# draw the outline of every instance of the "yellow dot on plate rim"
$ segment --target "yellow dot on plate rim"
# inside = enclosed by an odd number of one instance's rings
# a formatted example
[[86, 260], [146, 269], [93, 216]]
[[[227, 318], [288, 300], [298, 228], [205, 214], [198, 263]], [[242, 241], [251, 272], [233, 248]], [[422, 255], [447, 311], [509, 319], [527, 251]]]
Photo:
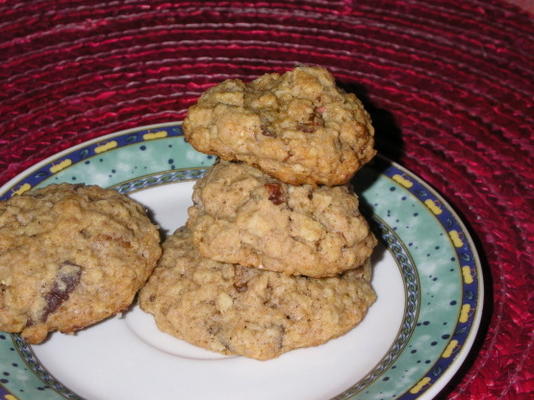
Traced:
[[143, 137], [144, 140], [151, 140], [161, 138], [163, 138], [167, 136], [167, 132], [165, 131], [156, 131], [158, 132], [153, 132], [144, 134]]
[[472, 269], [468, 266], [463, 266], [462, 269], [462, 273], [464, 281], [466, 284], [470, 284], [473, 283], [473, 278], [471, 270]]
[[450, 232], [449, 230], [449, 235], [454, 246], [458, 248], [462, 247], [463, 245], [463, 243], [461, 239], [460, 238], [459, 233], [455, 230], [451, 230]]
[[95, 148], [95, 153], [102, 153], [109, 150], [114, 148], [118, 146], [118, 145], [117, 141], [112, 141], [108, 142]]
[[438, 207], [434, 201], [430, 199], [428, 199], [424, 201], [424, 203], [430, 210], [432, 212], [436, 215], [438, 215], [442, 213], [442, 211], [440, 207]]
[[54, 174], [72, 165], [72, 160], [68, 159], [66, 159], [62, 161], [61, 162], [50, 167], [50, 172]]
[[431, 379], [430, 377], [426, 377], [422, 379], [415, 385], [409, 390], [410, 393], [415, 394], [419, 392], [423, 387], [430, 383]]
[[20, 195], [26, 192], [31, 189], [31, 185], [27, 183], [26, 183], [22, 185], [17, 189], [17, 190], [13, 192], [15, 196], [16, 195]]
[[398, 174], [394, 174], [396, 175], [393, 175], [392, 179], [403, 186], [407, 188], [409, 188], [413, 186], [413, 182], [412, 182], [409, 180]]
[[464, 323], [468, 321], [470, 312], [471, 310], [471, 306], [468, 304], [464, 304], [461, 309], [460, 313], [459, 322]]
[[451, 356], [454, 350], [458, 345], [458, 341], [456, 340], [451, 340], [449, 344], [447, 346], [442, 355], [443, 358], [447, 358]]

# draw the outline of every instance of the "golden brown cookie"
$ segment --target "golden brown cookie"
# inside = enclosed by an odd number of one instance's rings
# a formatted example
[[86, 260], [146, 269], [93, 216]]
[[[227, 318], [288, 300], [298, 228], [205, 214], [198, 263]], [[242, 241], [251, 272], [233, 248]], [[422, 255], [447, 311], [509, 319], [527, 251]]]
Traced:
[[202, 255], [218, 261], [256, 267], [292, 275], [304, 275], [314, 277], [333, 276], [346, 270], [360, 266], [369, 258], [376, 244], [376, 240], [358, 209], [358, 198], [344, 186], [330, 187], [326, 186], [316, 187], [309, 185], [294, 186], [282, 183], [248, 164], [221, 161], [210, 169], [205, 177], [195, 183], [193, 195], [193, 206], [188, 209], [189, 217], [187, 225], [193, 233], [193, 240]]
[[332, 186], [346, 183], [358, 169], [375, 155], [374, 144], [374, 130], [369, 116], [358, 98], [337, 88], [333, 76], [322, 67], [299, 67], [282, 75], [277, 73], [267, 74], [249, 83], [238, 80], [228, 80], [208, 90], [189, 111], [183, 125], [186, 140], [200, 152], [217, 155], [224, 160], [240, 160], [256, 166], [279, 180], [293, 185], [308, 184], [323, 184]]
[[190, 232], [183, 228], [178, 230], [164, 242], [162, 258], [147, 284], [140, 292], [140, 305], [143, 310], [154, 315], [157, 325], [162, 331], [201, 347], [225, 354], [236, 354], [262, 360], [270, 359], [293, 349], [318, 345], [347, 332], [362, 320], [371, 304], [375, 301], [375, 294], [370, 284], [371, 270], [369, 262], [364, 267], [349, 271], [338, 277], [318, 279], [303, 277], [293, 277], [274, 272], [221, 263], [202, 257], [193, 245]]
[[19, 332], [30, 343], [41, 343], [51, 331], [73, 332], [113, 315], [129, 307], [136, 293], [145, 282], [155, 266], [161, 253], [159, 233], [157, 227], [151, 223], [142, 206], [118, 192], [94, 186], [60, 184], [29, 192], [0, 203], [0, 331]]

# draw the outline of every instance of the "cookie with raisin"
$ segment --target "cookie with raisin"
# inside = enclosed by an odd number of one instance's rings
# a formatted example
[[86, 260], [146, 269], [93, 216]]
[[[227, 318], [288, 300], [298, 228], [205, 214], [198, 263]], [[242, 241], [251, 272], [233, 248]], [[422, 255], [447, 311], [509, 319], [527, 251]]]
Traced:
[[147, 216], [146, 211], [140, 204], [113, 190], [92, 186], [59, 184], [28, 192], [0, 203], [0, 330], [11, 332], [20, 332], [22, 337], [32, 344], [40, 343], [47, 338], [49, 332], [56, 331], [71, 333], [125, 310], [131, 305], [135, 295], [148, 278], [161, 254], [159, 231]]
[[292, 275], [304, 275], [317, 278], [336, 275], [344, 271], [361, 266], [370, 256], [377, 242], [366, 220], [359, 211], [358, 197], [343, 185], [333, 187], [305, 185], [295, 186], [286, 184], [245, 163], [221, 161], [210, 169], [204, 177], [195, 183], [193, 194], [193, 206], [189, 208], [187, 226], [192, 232], [193, 242], [203, 256], [218, 261], [265, 269]]
[[293, 349], [319, 345], [348, 332], [363, 319], [376, 297], [370, 283], [371, 269], [368, 262], [362, 267], [347, 272], [337, 277], [319, 279], [289, 276], [284, 274], [215, 261], [201, 256], [193, 244], [191, 232], [181, 227], [163, 243], [163, 255], [148, 283], [140, 292], [140, 305], [143, 310], [153, 315], [158, 328], [164, 332], [203, 348], [228, 355], [239, 355], [261, 360], [272, 359]]
[[282, 74], [274, 73], [266, 74], [249, 83], [238, 80], [227, 80], [207, 90], [188, 111], [183, 126], [186, 140], [200, 152], [216, 155], [225, 160], [240, 160], [255, 166], [283, 182], [295, 185], [306, 184], [321, 184], [333, 186], [346, 183], [359, 169], [375, 155], [374, 144], [374, 131], [370, 117], [357, 97], [337, 87], [333, 76], [325, 68], [302, 66]]

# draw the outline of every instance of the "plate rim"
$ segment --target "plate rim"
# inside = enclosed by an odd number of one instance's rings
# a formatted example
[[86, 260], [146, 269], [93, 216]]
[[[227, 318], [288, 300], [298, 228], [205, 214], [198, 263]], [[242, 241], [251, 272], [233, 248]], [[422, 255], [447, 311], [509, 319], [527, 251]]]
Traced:
[[[416, 398], [427, 400], [431, 399], [441, 391], [453, 378], [458, 372], [472, 350], [480, 328], [484, 305], [484, 277], [478, 248], [475, 243], [469, 230], [453, 205], [442, 196], [440, 192], [420, 176], [398, 163], [381, 154], [376, 154], [378, 158], [417, 181], [422, 187], [443, 204], [461, 229], [473, 257], [473, 264], [476, 271], [477, 281], [476, 309], [467, 335], [460, 350], [443, 373]], [[146, 125], [125, 129], [90, 139], [55, 153], [39, 161], [22, 171], [6, 182], [0, 188], [0, 196], [15, 188], [22, 180], [53, 161], [88, 146], [109, 140], [115, 137], [141, 131], [177, 126], [181, 126], [183, 121], [177, 120], [166, 122]], [[400, 394], [401, 397], [407, 394], [409, 389]], [[0, 385], [0, 389], [7, 389]]]
[[125, 135], [139, 131], [162, 128], [179, 125], [181, 126], [183, 121], [176, 120], [169, 122], [159, 123], [130, 128], [114, 132], [90, 139], [69, 147], [53, 154], [37, 162], [36, 163], [20, 172], [0, 186], [0, 196], [4, 195], [9, 190], [8, 186], [16, 186], [17, 182], [23, 179], [23, 175], [26, 176], [36, 171], [52, 161], [59, 158], [88, 146], [111, 139], [111, 138]]
[[443, 204], [445, 204], [447, 209], [452, 215], [464, 234], [466, 239], [474, 257], [473, 263], [476, 270], [477, 282], [477, 305], [470, 329], [461, 349], [445, 372], [429, 387], [418, 398], [422, 400], [431, 400], [451, 381], [458, 372], [468, 356], [471, 352], [476, 339], [479, 334], [483, 311], [485, 294], [484, 282], [484, 278], [481, 261], [478, 248], [475, 244], [470, 231], [465, 224], [453, 205], [442, 196], [437, 189], [432, 186], [422, 178], [405, 167], [390, 159], [380, 154], [378, 156], [385, 160], [407, 175], [416, 179], [418, 183], [422, 186]]

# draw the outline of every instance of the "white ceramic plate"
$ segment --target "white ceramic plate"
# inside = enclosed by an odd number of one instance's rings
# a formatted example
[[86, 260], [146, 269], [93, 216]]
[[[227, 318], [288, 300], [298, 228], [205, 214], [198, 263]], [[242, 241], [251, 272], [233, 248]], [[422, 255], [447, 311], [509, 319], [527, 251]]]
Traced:
[[[152, 317], [136, 307], [124, 315], [115, 317], [72, 335], [55, 333], [42, 345], [29, 346], [17, 335], [0, 333], [0, 395], [7, 399], [145, 399], [307, 399], [431, 399], [447, 383], [462, 364], [473, 342], [480, 320], [483, 296], [481, 268], [473, 243], [463, 224], [445, 201], [418, 177], [390, 161], [379, 157], [356, 175], [354, 185], [361, 198], [361, 209], [371, 217], [381, 243], [373, 257], [374, 271], [373, 282], [378, 298], [361, 324], [344, 336], [317, 347], [296, 350], [269, 361], [258, 361], [240, 357], [226, 357], [200, 349], [158, 331]], [[125, 192], [152, 210], [155, 219], [168, 233], [184, 224], [194, 182], [215, 160], [197, 152], [184, 142], [179, 122], [118, 132], [74, 147], [51, 157], [14, 178], [0, 189], [0, 200], [35, 188], [62, 182], [95, 184]]]

